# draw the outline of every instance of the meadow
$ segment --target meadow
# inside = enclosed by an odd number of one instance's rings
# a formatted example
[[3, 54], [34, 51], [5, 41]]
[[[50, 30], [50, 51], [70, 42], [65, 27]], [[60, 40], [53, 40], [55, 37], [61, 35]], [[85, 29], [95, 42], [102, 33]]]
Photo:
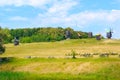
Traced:
[[[120, 75], [120, 59], [119, 55], [120, 53], [120, 40], [109, 40], [105, 39], [98, 41], [94, 39], [76, 39], [72, 40], [66, 40], [55, 42], [50, 42], [30, 43], [20, 43], [20, 45], [19, 46], [15, 46], [12, 44], [5, 44], [6, 48], [6, 52], [4, 54], [0, 55], [0, 57], [10, 57], [7, 60], [0, 62], [0, 80], [119, 80], [120, 78], [119, 73]], [[91, 53], [89, 54], [97, 53], [97, 55], [95, 55], [92, 57], [80, 57], [78, 54], [74, 60], [71, 55], [67, 55], [72, 53], [72, 49], [76, 54]], [[98, 57], [100, 56], [98, 55], [103, 53], [117, 53], [117, 55], [111, 55], [108, 57]]]
[[32, 43], [22, 43], [18, 46], [14, 46], [13, 44], [8, 44], [4, 45], [6, 46], [6, 52], [2, 55], [0, 56], [11, 57], [19, 57], [32, 56], [43, 57], [47, 57], [52, 56], [60, 58], [61, 57], [65, 57], [65, 54], [71, 53], [71, 50], [73, 50], [77, 53], [81, 54], [82, 53], [103, 53], [107, 52], [110, 53], [108, 52], [120, 53], [120, 40], [104, 40], [98, 41], [95, 39], [75, 39], [71, 40], [66, 40], [55, 42], [48, 42]]

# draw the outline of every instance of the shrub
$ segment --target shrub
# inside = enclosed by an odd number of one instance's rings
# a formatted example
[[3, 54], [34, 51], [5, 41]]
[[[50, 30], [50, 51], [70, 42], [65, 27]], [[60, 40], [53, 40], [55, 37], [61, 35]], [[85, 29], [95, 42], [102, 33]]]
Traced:
[[72, 54], [72, 58], [75, 59], [76, 57], [76, 53], [73, 49], [71, 52]]

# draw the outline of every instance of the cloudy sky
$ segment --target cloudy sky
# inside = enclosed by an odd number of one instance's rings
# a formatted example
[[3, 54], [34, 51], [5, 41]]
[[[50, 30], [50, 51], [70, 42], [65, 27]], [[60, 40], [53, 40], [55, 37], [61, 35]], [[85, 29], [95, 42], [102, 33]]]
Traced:
[[3, 28], [7, 27], [8, 28], [16, 28], [41, 27], [61, 27], [65, 28], [66, 27], [70, 27], [74, 29], [75, 30], [81, 31], [92, 32], [95, 34], [99, 34], [99, 33], [105, 36], [107, 29], [108, 31], [111, 27], [113, 31], [113, 38], [120, 38], [120, 0], [1, 0], [0, 3], [0, 25]]

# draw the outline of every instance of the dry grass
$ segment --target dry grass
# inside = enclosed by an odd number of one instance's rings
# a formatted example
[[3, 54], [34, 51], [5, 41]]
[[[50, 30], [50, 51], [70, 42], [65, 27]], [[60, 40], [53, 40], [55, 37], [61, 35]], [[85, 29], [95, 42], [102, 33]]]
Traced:
[[71, 63], [67, 63], [63, 65], [62, 63], [35, 63], [24, 66], [17, 67], [17, 68], [13, 70], [15, 71], [20, 71], [29, 72], [33, 72], [42, 74], [45, 73], [43, 74], [52, 73], [68, 73], [73, 74], [88, 73], [94, 73], [99, 71], [103, 69], [104, 68], [106, 68], [113, 64], [116, 65], [116, 64], [120, 64], [120, 62], [113, 62], [109, 63], [109, 62], [98, 63], [84, 62], [85, 63], [79, 62], [69, 62]]
[[0, 71], [8, 71], [21, 72], [25, 72], [36, 73], [41, 74], [56, 73], [62, 73], [67, 74], [65, 73], [71, 74], [75, 74], [90, 73], [96, 73], [104, 69], [105, 68], [110, 68], [114, 66], [118, 67], [119, 69], [120, 63], [120, 59], [118, 58], [100, 58], [94, 59], [94, 58], [75, 59], [76, 60], [72, 59], [48, 59], [35, 58], [31, 59], [15, 59], [14, 61], [7, 63], [1, 65], [0, 67]]
[[77, 52], [78, 53], [98, 53], [111, 52], [120, 53], [120, 41], [118, 40], [107, 40], [97, 41], [93, 39], [81, 39], [77, 40], [69, 40], [57, 42], [48, 42], [32, 43], [28, 43], [22, 44], [22, 42], [19, 46], [15, 46], [12, 44], [6, 44], [5, 47], [6, 45], [6, 50], [5, 54], [1, 55], [2, 56], [6, 56], [21, 57], [31, 56], [46, 57], [50, 56], [59, 57], [65, 57], [65, 54], [67, 54], [71, 52], [71, 50], [73, 50]]

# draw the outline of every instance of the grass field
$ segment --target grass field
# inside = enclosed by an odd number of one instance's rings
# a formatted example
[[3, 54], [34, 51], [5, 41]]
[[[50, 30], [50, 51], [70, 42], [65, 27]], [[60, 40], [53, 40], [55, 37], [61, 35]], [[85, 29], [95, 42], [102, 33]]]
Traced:
[[74, 59], [70, 59], [58, 58], [60, 59], [54, 58], [50, 59], [46, 58], [34, 58], [30, 59], [18, 58], [14, 58], [12, 59], [11, 59], [7, 62], [2, 62], [0, 68], [0, 80], [119, 80], [120, 78], [119, 73], [120, 75], [120, 59], [118, 58], [84, 58]]
[[[56, 42], [46, 42], [34, 43], [30, 43], [20, 44], [19, 46], [15, 46], [12, 44], [5, 44], [6, 48], [6, 52], [2, 55], [0, 55], [2, 57], [13, 57], [9, 59], [0, 63], [0, 80], [119, 80], [120, 78], [120, 57], [117, 56], [120, 54], [120, 40], [105, 40], [97, 41], [94, 39], [77, 39], [75, 40], [67, 40]], [[115, 53], [119, 53], [116, 55], [112, 55], [108, 57], [91, 57], [85, 58], [77, 56], [76, 55], [77, 58], [76, 59], [72, 59], [71, 56], [67, 56], [65, 55], [71, 53], [71, 50], [74, 50], [76, 54], [77, 53], [81, 54], [84, 53], [99, 53], [99, 54], [107, 52], [109, 53], [113, 52]], [[27, 56], [31, 56], [30, 58]]]
[[94, 39], [77, 39], [75, 40], [66, 40], [58, 42], [48, 42], [32, 43], [28, 43], [22, 44], [22, 42], [19, 46], [15, 46], [12, 44], [6, 44], [5, 47], [6, 45], [6, 50], [5, 54], [1, 55], [2, 56], [7, 56], [20, 57], [31, 56], [46, 57], [52, 56], [57, 57], [65, 57], [65, 54], [71, 53], [71, 50], [73, 50], [77, 53], [100, 53], [109, 52], [120, 53], [120, 40], [104, 40], [98, 41]]

